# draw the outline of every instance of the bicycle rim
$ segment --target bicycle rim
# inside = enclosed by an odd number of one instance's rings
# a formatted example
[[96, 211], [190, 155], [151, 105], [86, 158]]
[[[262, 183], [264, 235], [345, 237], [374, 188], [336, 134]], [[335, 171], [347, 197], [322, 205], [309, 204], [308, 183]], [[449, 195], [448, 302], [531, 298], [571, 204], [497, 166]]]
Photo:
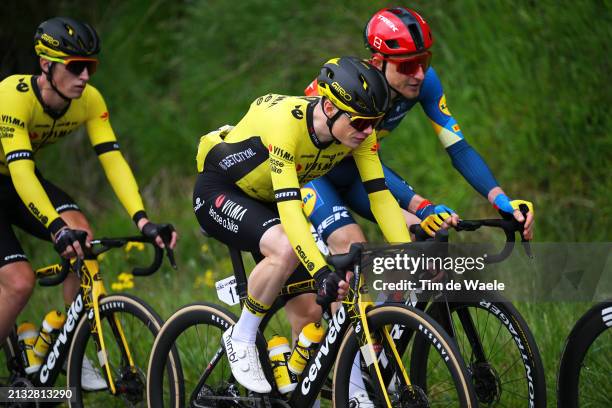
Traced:
[[[455, 341], [472, 376], [472, 381], [481, 407], [509, 406], [516, 407], [546, 407], [546, 392], [543, 367], [535, 341], [524, 321], [512, 306], [501, 302], [483, 301], [479, 302], [461, 303], [449, 303], [453, 327], [455, 332]], [[414, 364], [411, 368], [412, 377], [423, 387], [427, 388], [430, 381], [429, 367], [431, 363], [427, 361], [429, 352], [428, 345], [417, 338], [415, 342], [414, 355]], [[446, 305], [436, 304], [442, 308], [430, 308], [433, 317], [438, 319], [440, 310]]]

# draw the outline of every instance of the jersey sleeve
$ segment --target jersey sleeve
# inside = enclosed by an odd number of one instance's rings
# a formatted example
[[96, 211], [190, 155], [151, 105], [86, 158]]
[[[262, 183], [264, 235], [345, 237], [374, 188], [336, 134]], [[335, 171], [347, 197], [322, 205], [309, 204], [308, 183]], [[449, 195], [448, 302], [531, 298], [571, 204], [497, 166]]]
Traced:
[[130, 167], [120, 151], [118, 142], [109, 121], [109, 113], [102, 96], [94, 87], [88, 86], [90, 92], [88, 106], [88, 119], [86, 123], [90, 141], [97, 155], [107, 177], [115, 193], [125, 209], [135, 222], [145, 216], [144, 207], [137, 183]]
[[391, 243], [399, 243], [410, 242], [410, 236], [402, 213], [399, 205], [390, 192], [387, 187], [381, 163], [378, 154], [379, 145], [377, 142], [375, 133], [373, 133], [361, 143], [359, 147], [354, 150], [353, 154], [360, 176], [369, 199], [372, 213], [383, 233], [386, 240]]
[[0, 129], [0, 142], [5, 155], [12, 182], [21, 200], [32, 214], [54, 235], [66, 225], [57, 212], [35, 173], [35, 167], [33, 153], [28, 131], [29, 120], [32, 107], [32, 102], [27, 98], [27, 94], [18, 92], [11, 92], [12, 89], [1, 89], [0, 94]]
[[[296, 169], [295, 158], [296, 145], [294, 140], [278, 138], [268, 143], [270, 169], [275, 199], [279, 213], [280, 220], [286, 234], [300, 261], [312, 276], [327, 265], [316, 244], [302, 210], [302, 205], [299, 182]], [[285, 129], [280, 126], [276, 129]]]
[[465, 139], [456, 120], [451, 115], [441, 83], [434, 69], [429, 68], [421, 90], [420, 102], [424, 111], [428, 117], [440, 141], [449, 155], [454, 166], [471, 185], [481, 194], [486, 197], [489, 191], [498, 184], [490, 169], [482, 158]]

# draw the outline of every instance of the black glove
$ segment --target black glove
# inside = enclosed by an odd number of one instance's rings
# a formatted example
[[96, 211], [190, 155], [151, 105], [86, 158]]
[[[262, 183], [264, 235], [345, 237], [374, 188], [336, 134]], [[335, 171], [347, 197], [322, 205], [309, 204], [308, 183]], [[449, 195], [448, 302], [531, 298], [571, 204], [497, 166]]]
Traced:
[[174, 227], [170, 224], [156, 224], [151, 222], [147, 222], [142, 228], [141, 233], [146, 237], [154, 241], [158, 235], [160, 236], [165, 246], [169, 244], [172, 238], [172, 232], [174, 231]]
[[318, 289], [316, 302], [321, 305], [330, 303], [336, 301], [339, 283], [341, 282], [341, 278], [335, 273], [330, 270], [329, 267], [325, 266], [315, 273], [314, 278]]
[[87, 234], [85, 231], [75, 230], [67, 228], [62, 228], [57, 234], [54, 238], [54, 248], [60, 255], [66, 251], [69, 246], [74, 246], [75, 242], [80, 242], [82, 247], [84, 248], [85, 241]]

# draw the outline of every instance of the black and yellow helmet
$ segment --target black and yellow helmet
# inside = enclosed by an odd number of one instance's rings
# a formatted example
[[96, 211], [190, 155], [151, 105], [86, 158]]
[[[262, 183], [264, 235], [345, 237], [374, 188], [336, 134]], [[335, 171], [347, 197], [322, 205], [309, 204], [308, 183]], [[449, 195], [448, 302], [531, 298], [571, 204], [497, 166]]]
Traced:
[[377, 117], [385, 113], [390, 105], [390, 93], [388, 84], [383, 74], [374, 66], [356, 57], [341, 57], [328, 60], [323, 67], [317, 79], [319, 95], [326, 97], [340, 110], [365, 116]]
[[37, 29], [34, 38], [34, 43], [36, 54], [43, 58], [47, 57], [50, 59], [74, 56], [81, 57], [89, 57], [94, 56], [100, 52], [100, 40], [95, 30], [89, 24], [77, 21], [71, 18], [63, 17], [55, 17], [41, 23]]

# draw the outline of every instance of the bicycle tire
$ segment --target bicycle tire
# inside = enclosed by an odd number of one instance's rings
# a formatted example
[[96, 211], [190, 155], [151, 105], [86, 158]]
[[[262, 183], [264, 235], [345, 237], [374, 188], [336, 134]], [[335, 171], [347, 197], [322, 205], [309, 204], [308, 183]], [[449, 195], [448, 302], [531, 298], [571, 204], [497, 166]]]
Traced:
[[[399, 305], [381, 305], [367, 312], [368, 325], [372, 333], [376, 333], [381, 327], [390, 326], [399, 324], [411, 330], [427, 332], [429, 340], [433, 342], [441, 356], [446, 353], [447, 358], [441, 358], [444, 368], [452, 383], [451, 388], [456, 390], [456, 395], [450, 395], [445, 406], [476, 407], [477, 403], [467, 370], [459, 352], [450, 336], [446, 334], [440, 325], [424, 313], [415, 309]], [[352, 325], [348, 330], [341, 344], [336, 362], [333, 378], [334, 382], [333, 399], [335, 407], [349, 407], [350, 372], [353, 368], [355, 357], [358, 350], [358, 344]], [[395, 391], [395, 397], [398, 401], [391, 401], [396, 406], [412, 402], [404, 399], [409, 397]], [[414, 393], [427, 400], [419, 402], [428, 403], [434, 395], [422, 396], [418, 389]], [[373, 400], [375, 406], [382, 405]]]
[[[592, 307], [578, 320], [567, 337], [560, 361], [557, 383], [557, 408], [576, 408], [580, 406], [594, 406], [583, 400], [587, 393], [580, 391], [580, 384], [584, 382], [580, 374], [585, 372], [585, 358], [589, 350], [603, 332], [612, 329], [612, 301], [605, 301]], [[612, 398], [606, 390], [610, 391], [609, 372], [602, 373], [605, 377], [605, 383], [601, 383], [602, 388], [596, 390], [606, 400], [597, 402], [598, 406], [610, 406]], [[599, 352], [598, 359], [610, 361], [610, 348], [608, 344], [608, 354]]]
[[[67, 367], [67, 379], [69, 387], [74, 387], [74, 397], [75, 401], [70, 403], [70, 407], [81, 407], [85, 405], [110, 407], [118, 405], [125, 406], [145, 406], [145, 397], [146, 379], [144, 375], [148, 361], [147, 357], [150, 347], [148, 341], [152, 344], [162, 325], [163, 321], [152, 308], [139, 298], [124, 294], [113, 294], [102, 298], [99, 303], [100, 316], [104, 334], [108, 361], [119, 392], [115, 395], [108, 390], [84, 393], [81, 386], [81, 374], [83, 363], [83, 359], [88, 351], [91, 356], [90, 360], [99, 371], [98, 358], [94, 359], [96, 348], [92, 338], [88, 316], [82, 317], [77, 325], [74, 338], [70, 346]], [[119, 317], [130, 351], [138, 372], [131, 372], [125, 360], [120, 354], [121, 349], [111, 329], [109, 321], [110, 315]], [[169, 375], [173, 380], [172, 386], [177, 387], [182, 383], [180, 376], [180, 364], [174, 350], [171, 360], [167, 367]], [[151, 335], [148, 340], [147, 333]]]
[[[480, 406], [546, 407], [546, 389], [544, 368], [536, 342], [526, 322], [516, 308], [500, 295], [489, 292], [480, 297], [481, 301], [467, 302], [456, 302], [451, 299], [448, 304], [454, 323], [456, 342], [471, 375]], [[427, 362], [430, 345], [420, 335], [415, 337], [412, 352], [411, 377], [420, 387], [427, 388]], [[466, 319], [469, 313], [469, 325], [476, 329], [476, 334], [470, 328], [471, 336], [478, 336], [477, 340], [485, 355], [486, 361], [479, 361], [474, 351], [462, 319]], [[436, 306], [446, 306], [441, 304], [430, 304], [426, 312], [439, 322], [439, 310]], [[509, 352], [508, 344], [515, 344], [514, 353]], [[524, 382], [519, 382], [521, 372], [524, 372]], [[525, 398], [525, 403], [515, 400]], [[524, 371], [519, 370], [522, 364]], [[498, 327], [493, 326], [497, 321]]]
[[[183, 307], [177, 311], [169, 318], [161, 329], [154, 343], [149, 361], [147, 391], [148, 407], [155, 408], [170, 406], [176, 408], [184, 406], [186, 397], [184, 386], [180, 394], [165, 396], [163, 388], [164, 380], [164, 366], [171, 349], [175, 346], [181, 356], [185, 352], [190, 352], [193, 348], [186, 349], [177, 345], [178, 338], [192, 327], [203, 325], [213, 327], [216, 341], [208, 338], [209, 333], [207, 328], [207, 345], [217, 349], [220, 345], [220, 337], [223, 332], [237, 321], [237, 317], [229, 311], [212, 303], [195, 303]], [[188, 370], [192, 359], [188, 359], [187, 366], [181, 367]], [[190, 378], [189, 372], [187, 376], [182, 373], [181, 379]], [[192, 392], [191, 387], [187, 387], [187, 392]], [[196, 367], [202, 371], [205, 367]], [[222, 360], [226, 358], [221, 356]]]

